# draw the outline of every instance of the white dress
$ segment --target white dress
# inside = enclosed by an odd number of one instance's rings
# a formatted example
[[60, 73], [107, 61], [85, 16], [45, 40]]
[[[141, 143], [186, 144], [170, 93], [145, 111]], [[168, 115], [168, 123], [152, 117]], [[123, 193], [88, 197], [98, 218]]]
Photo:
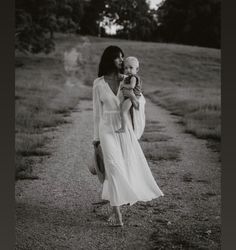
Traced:
[[104, 77], [99, 78], [95, 79], [93, 86], [93, 101], [94, 123], [94, 140], [99, 140], [102, 146], [105, 168], [105, 180], [103, 184], [102, 195], [102, 199], [109, 200], [111, 206], [118, 206], [129, 203], [131, 205], [138, 201], [149, 201], [163, 195], [162, 191], [160, 190], [153, 177], [144, 155], [138, 141], [137, 137], [140, 138], [140, 130], [138, 134], [134, 132], [131, 121], [127, 125], [126, 133], [116, 133], [115, 131], [119, 129], [121, 125], [120, 113], [120, 109], [119, 107], [122, 94], [119, 89], [117, 95], [114, 94], [107, 82], [104, 81]]

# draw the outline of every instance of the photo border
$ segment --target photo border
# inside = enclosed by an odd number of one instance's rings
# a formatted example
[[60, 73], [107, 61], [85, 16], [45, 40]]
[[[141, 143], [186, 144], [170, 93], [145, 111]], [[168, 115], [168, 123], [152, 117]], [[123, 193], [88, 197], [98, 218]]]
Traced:
[[[1, 148], [0, 154], [1, 154], [2, 171], [0, 183], [1, 199], [1, 215], [0, 219], [1, 223], [0, 232], [0, 245], [1, 249], [15, 249], [15, 208], [14, 187], [15, 183], [14, 152], [14, 142], [15, 138], [14, 123], [14, 36], [14, 13], [15, 15], [14, 1], [3, 1], [0, 8], [1, 12], [1, 33], [0, 37], [1, 45], [1, 80], [2, 80], [0, 93], [1, 93], [0, 101], [1, 113], [1, 132], [0, 136]], [[236, 140], [235, 136], [236, 120], [235, 114], [236, 100], [235, 96], [236, 90], [235, 64], [236, 46], [236, 40], [235, 23], [236, 15], [235, 13], [236, 5], [235, 1], [222, 1], [222, 27], [221, 31], [222, 37], [222, 107], [223, 120], [222, 123], [223, 127], [222, 132], [222, 250], [235, 249], [236, 244], [235, 229], [236, 205], [236, 201], [234, 197], [235, 183], [235, 156]]]
[[236, 36], [235, 27], [236, 15], [235, 13], [236, 5], [235, 1], [222, 1], [221, 18], [221, 35], [222, 47], [221, 45], [222, 53], [222, 82], [222, 126], [222, 149], [221, 153], [222, 159], [222, 211], [222, 249], [225, 250], [235, 249], [236, 247], [235, 227], [236, 209], [236, 202], [234, 192], [235, 188], [236, 168], [236, 162], [235, 158], [236, 154], [236, 132], [235, 134], [236, 124], [235, 110], [236, 104], [236, 79], [235, 74], [236, 70], [235, 66], [236, 46]]
[[0, 25], [1, 29], [0, 38], [0, 56], [1, 71], [0, 110], [1, 118], [0, 141], [1, 145], [0, 149], [1, 161], [1, 171], [0, 190], [1, 194], [0, 229], [0, 249], [8, 250], [15, 249], [15, 200], [14, 195], [15, 175], [14, 158], [15, 160], [14, 143], [15, 138], [14, 125], [14, 83], [15, 79], [14, 70], [14, 1], [2, 1], [0, 8], [1, 11], [0, 15], [1, 19]]

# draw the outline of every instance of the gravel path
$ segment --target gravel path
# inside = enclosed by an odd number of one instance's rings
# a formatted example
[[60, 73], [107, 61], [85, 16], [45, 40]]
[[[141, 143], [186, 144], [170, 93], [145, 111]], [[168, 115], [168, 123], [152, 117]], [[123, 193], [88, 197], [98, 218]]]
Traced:
[[92, 203], [100, 201], [101, 186], [96, 176], [92, 176], [89, 172], [87, 166], [92, 163], [93, 149], [92, 144], [92, 101], [80, 101], [77, 111], [73, 112], [71, 116], [67, 118], [70, 122], [49, 133], [52, 138], [46, 149], [53, 154], [42, 162], [38, 163], [32, 172], [40, 178], [36, 180], [21, 180], [16, 183], [16, 249], [140, 249], [220, 249], [220, 165], [218, 153], [212, 152], [206, 145], [206, 141], [197, 139], [190, 135], [183, 133], [182, 126], [176, 123], [177, 119], [166, 111], [148, 101], [146, 106], [147, 120], [158, 121], [158, 125], [163, 127], [162, 133], [171, 137], [168, 142], [180, 149], [180, 160], [168, 160], [149, 163], [155, 178], [165, 195], [165, 196], [147, 203], [138, 203], [131, 207], [123, 206], [125, 228], [110, 228], [105, 221], [108, 211], [108, 205], [96, 205]]

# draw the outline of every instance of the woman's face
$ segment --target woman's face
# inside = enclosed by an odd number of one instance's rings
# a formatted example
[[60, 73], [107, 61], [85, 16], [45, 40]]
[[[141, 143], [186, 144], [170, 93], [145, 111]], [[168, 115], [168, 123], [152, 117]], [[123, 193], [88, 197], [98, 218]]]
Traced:
[[121, 53], [120, 54], [114, 61], [114, 63], [117, 69], [120, 69], [118, 70], [122, 69], [123, 59], [123, 57]]

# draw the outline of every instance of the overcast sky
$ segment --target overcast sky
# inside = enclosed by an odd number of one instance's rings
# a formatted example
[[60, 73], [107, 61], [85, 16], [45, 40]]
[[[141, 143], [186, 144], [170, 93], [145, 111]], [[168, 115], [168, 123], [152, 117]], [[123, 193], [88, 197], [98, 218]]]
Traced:
[[155, 8], [156, 10], [156, 5], [160, 3], [162, 1], [160, 0], [147, 0], [150, 2], [150, 6], [151, 8]]

